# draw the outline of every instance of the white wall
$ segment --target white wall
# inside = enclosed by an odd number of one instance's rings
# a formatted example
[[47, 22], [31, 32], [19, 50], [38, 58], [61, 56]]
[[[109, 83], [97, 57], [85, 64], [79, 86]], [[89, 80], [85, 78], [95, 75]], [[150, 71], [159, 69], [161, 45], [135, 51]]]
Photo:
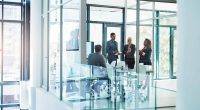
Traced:
[[200, 80], [200, 49], [199, 51], [200, 45], [200, 16], [200, 11], [199, 13], [200, 7], [200, 0], [178, 0], [178, 66], [177, 70], [178, 72], [177, 93], [177, 110], [200, 110], [200, 84], [199, 86]]
[[61, 101], [59, 101], [59, 99], [52, 94], [48, 92], [48, 93], [44, 90], [39, 88], [37, 89], [36, 90], [36, 110], [73, 110], [71, 106], [70, 105], [70, 104], [65, 103]]
[[41, 28], [41, 0], [32, 0], [31, 3], [31, 10], [30, 27], [30, 82], [29, 105], [31, 110], [36, 110], [35, 106], [35, 92], [37, 87], [40, 87], [41, 83], [41, 71], [42, 67], [41, 63], [42, 57], [42, 52], [41, 54], [42, 48]]

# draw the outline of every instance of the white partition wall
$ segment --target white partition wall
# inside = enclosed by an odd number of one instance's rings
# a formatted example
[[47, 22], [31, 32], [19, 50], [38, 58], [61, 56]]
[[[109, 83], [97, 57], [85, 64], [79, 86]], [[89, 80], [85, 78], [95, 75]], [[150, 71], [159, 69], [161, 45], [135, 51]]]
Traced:
[[200, 9], [199, 5], [200, 1], [198, 0], [191, 0], [193, 1], [185, 0], [178, 0], [178, 86], [177, 91], [178, 89], [177, 96], [177, 110], [200, 110], [200, 105], [199, 107], [200, 101], [200, 88], [199, 84], [200, 78], [200, 63], [199, 65], [200, 60], [199, 57], [200, 53], [199, 48], [200, 34], [199, 30], [200, 22], [200, 14], [198, 10]]
[[41, 51], [42, 47], [41, 42], [42, 41], [41, 36], [41, 0], [32, 0], [31, 3], [31, 9], [30, 32], [30, 79], [30, 87], [31, 85], [30, 94], [30, 101], [29, 99], [30, 110], [36, 110], [36, 103], [35, 105], [36, 97], [36, 88], [41, 86], [41, 66], [42, 68], [41, 62], [42, 56]]

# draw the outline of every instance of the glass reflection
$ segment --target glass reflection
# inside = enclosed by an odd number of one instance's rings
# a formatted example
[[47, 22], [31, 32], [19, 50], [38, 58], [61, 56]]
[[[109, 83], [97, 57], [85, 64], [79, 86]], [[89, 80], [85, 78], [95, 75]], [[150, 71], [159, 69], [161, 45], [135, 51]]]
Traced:
[[112, 68], [114, 67], [108, 65], [107, 68], [97, 67], [99, 66], [82, 65], [74, 64], [73, 66], [69, 66], [67, 70], [67, 73], [65, 77], [63, 77], [63, 96], [64, 100], [69, 102], [75, 105], [73, 109], [125, 109], [148, 108], [153, 108], [155, 103], [155, 97], [154, 95], [150, 95], [150, 92], [154, 92], [154, 88], [150, 86], [150, 74], [146, 74], [146, 72], [152, 71], [148, 67], [141, 65], [140, 64], [140, 69], [144, 68], [143, 69], [143, 71], [140, 71], [140, 75], [136, 74], [134, 70], [129, 70], [126, 68], [122, 68], [119, 64], [116, 68]]

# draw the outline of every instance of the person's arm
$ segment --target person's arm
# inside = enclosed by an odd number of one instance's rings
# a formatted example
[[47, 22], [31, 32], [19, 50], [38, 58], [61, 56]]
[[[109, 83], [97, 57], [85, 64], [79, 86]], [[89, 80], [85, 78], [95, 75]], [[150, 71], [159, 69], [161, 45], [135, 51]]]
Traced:
[[125, 44], [123, 50], [123, 54], [126, 54], [127, 53], [127, 49]]
[[145, 52], [145, 57], [149, 59], [151, 55], [152, 49], [151, 48], [147, 48]]
[[134, 56], [135, 52], [136, 48], [134, 44], [132, 44], [132, 50], [131, 51]]
[[106, 61], [103, 55], [101, 55], [101, 59], [100, 60], [101, 66], [106, 68]]
[[119, 43], [115, 41], [116, 43], [117, 48], [116, 46], [117, 49], [116, 51], [118, 51], [114, 53], [119, 53], [118, 44]]

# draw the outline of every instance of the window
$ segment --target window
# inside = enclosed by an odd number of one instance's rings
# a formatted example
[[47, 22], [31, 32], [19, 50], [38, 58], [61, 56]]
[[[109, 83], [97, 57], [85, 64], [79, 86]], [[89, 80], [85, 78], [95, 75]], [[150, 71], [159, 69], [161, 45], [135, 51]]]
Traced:
[[[2, 0], [0, 6], [0, 89], [0, 98], [1, 96], [0, 103], [1, 101], [0, 106], [1, 110], [19, 110], [20, 92], [20, 87], [19, 83], [20, 79], [20, 75], [22, 74], [22, 69], [24, 69], [22, 58], [23, 53], [22, 50], [24, 45], [23, 41], [23, 37], [25, 38], [23, 31], [22, 31], [24, 27], [24, 22], [21, 20], [24, 20], [22, 13], [26, 9], [22, 6], [25, 4], [21, 3], [25, 1], [26, 0]], [[6, 105], [6, 107], [1, 106], [2, 104]]]
[[4, 58], [3, 67], [3, 81], [19, 81], [20, 79], [20, 74], [21, 56], [21, 24], [19, 23], [3, 23], [4, 28], [3, 37], [3, 60]]
[[4, 10], [4, 16], [3, 16], [5, 20], [21, 20], [21, 7], [19, 6], [15, 6], [5, 5], [3, 6]]

